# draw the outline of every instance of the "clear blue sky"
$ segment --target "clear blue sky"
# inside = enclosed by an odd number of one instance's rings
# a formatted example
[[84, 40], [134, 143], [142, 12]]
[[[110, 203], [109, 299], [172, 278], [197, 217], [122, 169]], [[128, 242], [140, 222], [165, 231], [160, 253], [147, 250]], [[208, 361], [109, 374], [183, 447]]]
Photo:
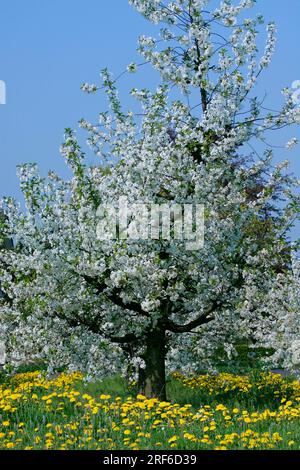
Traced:
[[[77, 128], [77, 122], [82, 117], [96, 121], [97, 113], [102, 109], [104, 104], [99, 96], [89, 96], [79, 91], [82, 82], [95, 83], [99, 78], [99, 71], [106, 66], [117, 74], [125, 68], [129, 62], [139, 60], [136, 54], [136, 38], [142, 34], [150, 34], [156, 29], [131, 8], [126, 0], [0, 0], [1, 14], [0, 43], [0, 80], [5, 80], [7, 87], [7, 105], [0, 105], [0, 194], [19, 196], [18, 183], [16, 176], [16, 165], [28, 161], [38, 162], [42, 172], [46, 173], [50, 168], [66, 175], [64, 164], [59, 154], [59, 147], [65, 127]], [[281, 100], [280, 90], [295, 80], [300, 80], [300, 0], [258, 0], [257, 10], [264, 14], [267, 20], [274, 19], [279, 27], [277, 50], [271, 69], [264, 75], [258, 91], [268, 93], [268, 105], [275, 107]], [[278, 157], [292, 159], [292, 169], [300, 179], [300, 149], [287, 155], [279, 151]], [[152, 87], [155, 83], [155, 77], [146, 73], [144, 86]], [[120, 82], [121, 91], [127, 89], [128, 83]], [[300, 237], [300, 224], [294, 234]], [[290, 132], [285, 137], [293, 136], [296, 132]], [[277, 138], [274, 144], [281, 143]]]

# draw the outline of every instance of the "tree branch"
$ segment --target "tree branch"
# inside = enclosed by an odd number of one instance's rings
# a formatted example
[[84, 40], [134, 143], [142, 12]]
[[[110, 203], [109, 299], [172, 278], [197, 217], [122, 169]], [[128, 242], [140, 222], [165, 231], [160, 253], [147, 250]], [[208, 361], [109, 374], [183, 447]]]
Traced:
[[101, 335], [110, 341], [114, 343], [121, 344], [136, 342], [143, 338], [139, 337], [132, 333], [125, 334], [124, 336], [113, 336], [106, 333], [100, 328], [96, 321], [91, 321], [87, 319], [77, 318], [79, 317], [68, 318], [63, 314], [55, 311], [53, 315], [59, 318], [64, 321], [66, 321], [69, 326], [73, 328], [75, 327], [82, 326], [88, 328], [91, 332], [96, 334]]
[[202, 314], [197, 318], [186, 324], [182, 325], [177, 324], [174, 322], [169, 320], [167, 323], [167, 329], [172, 332], [177, 333], [184, 333], [189, 332], [197, 327], [208, 323], [214, 319], [214, 317], [213, 317], [208, 316], [210, 315], [216, 310], [218, 305], [215, 301], [205, 314]]
[[135, 334], [131, 333], [127, 334], [122, 337], [120, 337], [108, 336], [108, 338], [109, 340], [115, 343], [121, 344], [130, 343], [136, 342], [142, 339], [141, 337], [137, 337]]
[[87, 283], [95, 288], [99, 294], [102, 294], [106, 296], [108, 300], [109, 300], [114, 304], [124, 309], [131, 310], [144, 316], [149, 316], [149, 314], [143, 310], [139, 303], [133, 301], [126, 303], [124, 302], [120, 295], [122, 289], [115, 288], [110, 292], [104, 292], [108, 287], [104, 282], [100, 283], [93, 278], [89, 276], [83, 275], [83, 277]]

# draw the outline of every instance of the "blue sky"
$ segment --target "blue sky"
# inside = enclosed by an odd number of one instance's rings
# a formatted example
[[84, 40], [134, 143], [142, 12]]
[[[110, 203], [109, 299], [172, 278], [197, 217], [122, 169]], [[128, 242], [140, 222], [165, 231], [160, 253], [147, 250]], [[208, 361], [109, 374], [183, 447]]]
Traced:
[[[0, 194], [20, 196], [16, 174], [16, 165], [29, 161], [37, 161], [43, 174], [51, 168], [65, 176], [66, 170], [59, 153], [64, 127], [77, 128], [77, 121], [83, 117], [96, 122], [97, 113], [103, 109], [104, 102], [99, 95], [89, 96], [81, 92], [80, 85], [86, 81], [90, 83], [98, 82], [100, 70], [106, 66], [118, 75], [131, 61], [139, 60], [136, 51], [136, 38], [142, 34], [150, 34], [156, 29], [131, 8], [126, 0], [18, 0], [0, 0], [1, 14], [0, 43], [0, 79], [5, 81], [7, 88], [7, 105], [0, 105]], [[261, 80], [258, 91], [268, 93], [267, 103], [273, 107], [281, 102], [280, 90], [285, 86], [290, 86], [293, 81], [300, 80], [300, 0], [258, 0], [257, 10], [264, 14], [267, 20], [275, 19], [279, 30], [276, 56], [270, 69]], [[279, 151], [278, 158], [290, 157], [292, 169], [300, 179], [300, 160], [299, 149], [289, 154]], [[155, 77], [147, 72], [142, 81], [138, 78], [138, 85], [155, 86]], [[121, 92], [128, 89], [127, 79], [120, 83]], [[300, 237], [300, 224], [293, 234]], [[284, 137], [292, 137], [296, 132], [288, 132]], [[281, 144], [277, 137], [273, 144]], [[130, 79], [130, 87], [136, 83]]]

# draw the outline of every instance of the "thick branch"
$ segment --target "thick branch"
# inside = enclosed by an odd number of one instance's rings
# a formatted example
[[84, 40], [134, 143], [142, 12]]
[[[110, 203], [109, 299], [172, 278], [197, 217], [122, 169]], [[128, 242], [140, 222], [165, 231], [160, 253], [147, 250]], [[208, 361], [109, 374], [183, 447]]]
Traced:
[[122, 337], [108, 336], [108, 339], [114, 343], [122, 344], [129, 343], [137, 342], [143, 338], [136, 337], [138, 336], [134, 335], [136, 334], [131, 333], [127, 334]]
[[122, 289], [115, 288], [109, 292], [104, 292], [108, 287], [104, 282], [100, 283], [92, 277], [84, 275], [84, 278], [87, 283], [95, 288], [99, 294], [103, 294], [109, 300], [114, 304], [124, 309], [131, 310], [144, 316], [149, 316], [149, 314], [142, 309], [139, 303], [133, 301], [126, 303], [124, 302], [120, 295]]
[[149, 314], [142, 309], [140, 305], [136, 302], [131, 302], [125, 303], [119, 295], [120, 290], [118, 289], [114, 289], [111, 293], [107, 293], [106, 295], [109, 300], [116, 305], [122, 308], [126, 309], [131, 310], [144, 316], [149, 316]]
[[114, 343], [121, 344], [136, 342], [143, 339], [132, 333], [125, 334], [124, 336], [116, 336], [110, 335], [106, 333], [101, 329], [96, 321], [92, 321], [87, 319], [83, 319], [78, 317], [68, 318], [63, 314], [55, 311], [53, 315], [59, 318], [64, 321], [66, 321], [69, 326], [73, 328], [75, 327], [82, 326], [87, 328], [93, 333], [101, 335], [110, 341]]
[[214, 317], [210, 316], [217, 308], [217, 304], [215, 301], [206, 313], [202, 314], [197, 318], [186, 324], [182, 325], [177, 324], [174, 322], [169, 320], [167, 323], [167, 329], [172, 332], [177, 333], [184, 333], [189, 332], [196, 328], [200, 326], [208, 323], [214, 319]]
[[[207, 91], [201, 84], [200, 91], [201, 96], [201, 100], [202, 110], [204, 114], [206, 113], [207, 109]], [[199, 67], [201, 64], [201, 54], [198, 42], [196, 39], [195, 42], [197, 54], [198, 61], [197, 66]]]

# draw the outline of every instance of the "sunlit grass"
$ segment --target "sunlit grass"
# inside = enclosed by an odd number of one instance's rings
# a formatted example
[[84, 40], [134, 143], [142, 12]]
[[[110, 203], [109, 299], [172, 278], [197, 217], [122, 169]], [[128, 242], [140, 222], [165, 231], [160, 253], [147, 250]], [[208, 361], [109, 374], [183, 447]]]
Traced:
[[133, 386], [128, 387], [124, 379], [115, 376], [102, 382], [85, 383], [80, 373], [61, 374], [51, 379], [45, 377], [44, 372], [35, 371], [19, 374], [3, 380], [0, 389], [0, 449], [9, 449], [187, 449], [300, 449], [300, 387], [298, 382], [290, 379], [284, 379], [278, 375], [254, 373], [249, 376], [240, 376], [224, 373], [217, 376], [209, 375], [187, 378], [178, 374], [168, 379], [168, 402], [162, 402], [139, 395]]

